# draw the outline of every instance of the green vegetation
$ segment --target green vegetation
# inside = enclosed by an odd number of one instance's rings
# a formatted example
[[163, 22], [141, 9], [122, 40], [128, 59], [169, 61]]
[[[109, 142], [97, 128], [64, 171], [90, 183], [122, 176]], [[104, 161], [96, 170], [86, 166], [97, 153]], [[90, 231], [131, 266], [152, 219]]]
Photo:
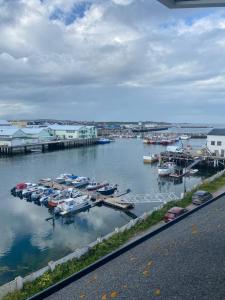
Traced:
[[[186, 207], [191, 203], [191, 199], [192, 195], [197, 189], [197, 188], [192, 191], [187, 193], [183, 199], [178, 201], [172, 201], [165, 204], [162, 208], [158, 210], [153, 212], [146, 220], [141, 221], [135, 225], [130, 229], [125, 231], [122, 233], [117, 233], [107, 240], [104, 241], [92, 248], [87, 254], [83, 256], [79, 259], [74, 259], [64, 264], [57, 266], [53, 272], [47, 272], [42, 276], [31, 283], [26, 283], [21, 291], [14, 292], [7, 295], [2, 300], [19, 300], [26, 299], [31, 296], [59, 281], [77, 272], [98, 260], [99, 259], [104, 256], [115, 250], [131, 239], [147, 230], [152, 226], [156, 224], [162, 220], [167, 210], [174, 206]], [[206, 190], [210, 192], [214, 192], [225, 186], [225, 175], [222, 176], [210, 183], [204, 183], [198, 186], [198, 189], [202, 189]]]

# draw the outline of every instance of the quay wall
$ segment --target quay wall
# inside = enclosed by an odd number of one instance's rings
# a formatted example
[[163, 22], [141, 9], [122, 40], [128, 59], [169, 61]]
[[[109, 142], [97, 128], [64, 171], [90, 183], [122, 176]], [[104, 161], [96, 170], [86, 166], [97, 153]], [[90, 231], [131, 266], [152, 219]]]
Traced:
[[[155, 211], [163, 207], [163, 203], [160, 206], [154, 207], [151, 211], [143, 213], [140, 217], [131, 220], [126, 224], [120, 228], [116, 227], [114, 231], [102, 237], [97, 238], [97, 240], [93, 241], [83, 248], [77, 249], [73, 252], [60, 259], [56, 261], [50, 261], [47, 266], [26, 276], [23, 278], [20, 276], [17, 277], [12, 281], [0, 286], [0, 300], [7, 294], [22, 289], [24, 284], [28, 282], [31, 282], [42, 276], [45, 273], [49, 271], [53, 272], [56, 266], [63, 264], [73, 259], [78, 259], [89, 252], [91, 249], [99, 243], [112, 237], [114, 234], [121, 233], [129, 229], [130, 229], [138, 223], [144, 220], [149, 216]], [[207, 183], [211, 182], [216, 179], [225, 174], [225, 170], [222, 170], [214, 175], [202, 181], [202, 183]], [[197, 188], [200, 184], [191, 188], [190, 190]], [[181, 198], [185, 195], [183, 194]]]

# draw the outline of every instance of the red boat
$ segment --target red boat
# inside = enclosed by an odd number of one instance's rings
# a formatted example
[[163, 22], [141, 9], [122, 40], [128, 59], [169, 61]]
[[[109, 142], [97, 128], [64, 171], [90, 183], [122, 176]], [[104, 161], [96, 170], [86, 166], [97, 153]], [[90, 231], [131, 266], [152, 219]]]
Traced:
[[56, 206], [65, 202], [64, 200], [52, 200], [54, 199], [48, 201], [48, 206], [51, 208], [58, 207]]
[[27, 188], [27, 184], [25, 183], [20, 183], [16, 185], [16, 189], [18, 190], [22, 190], [26, 188]]

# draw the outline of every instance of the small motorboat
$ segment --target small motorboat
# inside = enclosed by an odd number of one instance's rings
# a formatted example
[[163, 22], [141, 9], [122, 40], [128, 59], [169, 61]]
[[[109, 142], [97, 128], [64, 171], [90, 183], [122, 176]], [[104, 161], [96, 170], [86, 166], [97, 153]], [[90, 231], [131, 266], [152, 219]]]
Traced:
[[190, 139], [190, 136], [186, 135], [181, 135], [180, 138], [182, 140], [186, 140]]
[[147, 155], [143, 156], [143, 162], [146, 163], [150, 163], [157, 162], [159, 160], [159, 156], [157, 154], [153, 154], [151, 155]]
[[79, 177], [72, 182], [72, 183], [75, 188], [82, 188], [88, 185], [90, 181], [90, 179], [86, 177]]
[[101, 188], [105, 187], [109, 185], [108, 183], [101, 183], [94, 182], [90, 183], [86, 188], [88, 191], [94, 191]]
[[117, 189], [117, 185], [113, 185], [115, 186], [106, 186], [101, 188], [97, 190], [97, 192], [103, 195], [110, 195], [114, 194], [114, 193]]
[[98, 144], [107, 144], [111, 142], [111, 140], [106, 138], [101, 138], [98, 140]]
[[199, 170], [197, 169], [190, 169], [189, 173], [190, 175], [194, 175], [194, 174], [198, 173]]
[[83, 196], [79, 197], [74, 199], [74, 198], [65, 199], [65, 201], [61, 204], [58, 205], [54, 210], [55, 214], [65, 215], [69, 213], [74, 213], [80, 210], [89, 206], [90, 205], [88, 196]]
[[175, 170], [175, 166], [177, 166], [172, 162], [168, 162], [166, 163], [160, 164], [158, 167], [158, 174], [161, 176], [167, 176], [171, 174], [172, 172], [173, 174]]

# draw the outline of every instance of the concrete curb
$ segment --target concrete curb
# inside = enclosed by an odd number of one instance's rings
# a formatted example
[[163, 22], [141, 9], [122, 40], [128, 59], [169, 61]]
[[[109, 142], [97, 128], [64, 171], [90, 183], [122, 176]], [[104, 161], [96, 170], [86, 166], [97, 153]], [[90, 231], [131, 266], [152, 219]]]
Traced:
[[30, 300], [35, 300], [44, 299], [70, 284], [76, 281], [107, 263], [111, 261], [119, 256], [135, 247], [158, 234], [191, 215], [197, 211], [217, 200], [224, 196], [225, 196], [225, 191], [219, 195], [199, 206], [198, 206], [192, 210], [187, 212], [183, 215], [176, 219], [170, 222], [163, 225], [157, 229], [151, 232], [146, 234], [135, 240], [130, 242], [124, 246], [113, 252], [105, 256], [89, 266], [82, 270], [59, 282], [37, 294], [27, 299]]

